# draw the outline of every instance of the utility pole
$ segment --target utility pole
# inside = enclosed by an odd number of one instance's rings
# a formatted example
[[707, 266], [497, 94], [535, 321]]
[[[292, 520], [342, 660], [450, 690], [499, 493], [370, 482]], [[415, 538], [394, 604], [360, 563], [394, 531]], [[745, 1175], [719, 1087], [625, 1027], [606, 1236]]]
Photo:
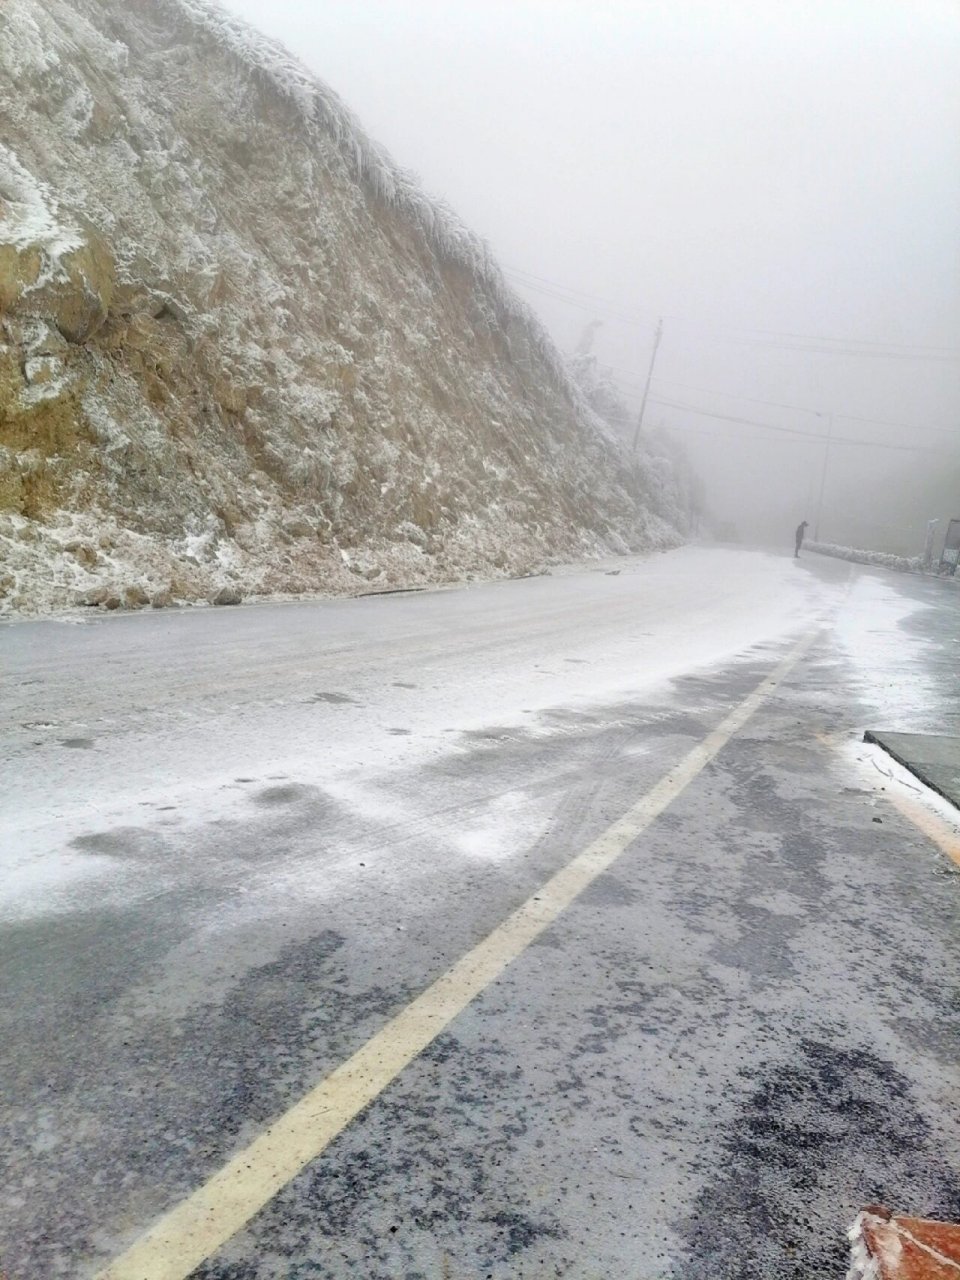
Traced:
[[634, 435], [633, 439], [632, 450], [636, 453], [642, 428], [644, 413], [658, 349], [662, 334], [663, 321], [661, 316], [658, 320], [650, 362]]
[[832, 434], [833, 414], [829, 413], [827, 417], [827, 430], [826, 434], [822, 469], [814, 528], [814, 541], [819, 541], [821, 519], [825, 486], [827, 475]]

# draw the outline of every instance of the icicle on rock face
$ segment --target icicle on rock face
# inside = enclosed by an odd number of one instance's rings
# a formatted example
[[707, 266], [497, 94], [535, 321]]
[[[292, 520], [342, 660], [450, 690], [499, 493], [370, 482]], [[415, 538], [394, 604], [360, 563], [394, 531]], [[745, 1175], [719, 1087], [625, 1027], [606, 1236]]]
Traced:
[[103, 599], [209, 601], [226, 587], [245, 595], [332, 592], [527, 572], [551, 560], [676, 544], [683, 537], [682, 484], [663, 484], [671, 459], [630, 460], [593, 412], [542, 327], [508, 287], [487, 246], [370, 140], [337, 96], [281, 48], [204, 0], [11, 0], [0, 11], [0, 417], [0, 610], [31, 611]]

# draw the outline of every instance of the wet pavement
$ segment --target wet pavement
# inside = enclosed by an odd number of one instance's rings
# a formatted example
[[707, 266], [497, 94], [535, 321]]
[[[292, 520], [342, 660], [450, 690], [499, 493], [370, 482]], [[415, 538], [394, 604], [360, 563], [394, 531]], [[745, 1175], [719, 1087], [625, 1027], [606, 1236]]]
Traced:
[[[723, 657], [650, 681], [586, 689], [587, 667], [639, 626], [628, 610], [603, 635], [569, 634], [543, 659], [584, 696], [459, 725], [418, 753], [406, 741], [426, 731], [390, 713], [381, 728], [400, 746], [388, 769], [342, 773], [303, 757], [295, 718], [284, 721], [289, 755], [275, 768], [249, 744], [289, 712], [251, 695], [223, 715], [249, 719], [248, 738], [233, 732], [229, 777], [212, 790], [178, 774], [146, 776], [130, 744], [162, 718], [172, 753], [194, 699], [217, 698], [216, 682], [151, 705], [149, 653], [141, 659], [134, 696], [116, 626], [100, 632], [119, 668], [103, 728], [91, 713], [24, 731], [9, 746], [5, 778], [25, 777], [19, 820], [24, 847], [41, 849], [54, 813], [37, 813], [44, 788], [26, 776], [31, 756], [59, 760], [64, 843], [66, 888], [52, 877], [46, 908], [10, 910], [0, 929], [4, 1177], [0, 1215], [0, 1268], [9, 1280], [93, 1275], [348, 1056], [679, 763], [781, 660], [799, 631], [819, 628], [815, 644], [726, 746], [636, 841], [302, 1172], [192, 1274], [210, 1280], [345, 1276], [374, 1280], [494, 1277], [776, 1278], [844, 1275], [847, 1225], [871, 1201], [938, 1219], [960, 1217], [960, 1106], [958, 1088], [960, 873], [884, 796], [895, 782], [855, 757], [854, 746], [879, 711], [908, 731], [956, 731], [960, 681], [954, 671], [959, 597], [941, 585], [809, 559], [781, 570], [800, 579], [806, 605], [785, 627]], [[309, 688], [348, 699], [319, 703], [346, 748], [369, 694], [329, 648]], [[91, 746], [70, 745], [108, 733], [125, 741], [131, 781], [80, 809]], [[392, 698], [426, 696], [423, 659], [383, 670]], [[35, 646], [6, 645], [14, 682], [47, 678]], [[642, 565], [637, 566], [638, 618], [647, 595], [654, 643], [671, 641]], [[380, 604], [422, 650], [416, 600]], [[268, 683], [280, 684], [260, 623], [250, 629]], [[285, 660], [297, 671], [312, 661], [289, 637]], [[240, 681], [238, 640], [220, 685]], [[536, 589], [515, 595], [518, 611], [536, 614]], [[504, 658], [493, 643], [487, 664], [490, 680]], [[91, 665], [98, 661], [96, 637], [83, 631]], [[457, 592], [443, 604], [456, 622]], [[75, 871], [89, 857], [97, 875]]]

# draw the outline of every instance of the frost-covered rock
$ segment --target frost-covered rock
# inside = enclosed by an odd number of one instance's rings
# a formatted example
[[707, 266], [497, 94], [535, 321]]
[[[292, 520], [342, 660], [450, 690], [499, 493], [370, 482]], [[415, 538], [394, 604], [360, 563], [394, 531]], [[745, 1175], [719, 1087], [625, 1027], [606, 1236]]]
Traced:
[[[205, 0], [8, 0], [0, 6], [0, 564], [13, 585], [0, 592], [0, 610], [66, 606], [100, 589], [122, 604], [132, 582], [147, 600], [205, 601], [236, 582], [245, 594], [355, 591], [358, 576], [389, 586], [527, 569], [551, 559], [674, 544], [683, 520], [676, 467], [664, 454], [631, 460], [594, 414], [541, 325], [507, 286], [487, 247], [368, 138], [338, 97], [280, 48]], [[71, 541], [96, 550], [96, 560], [68, 549]]]
[[236, 587], [223, 586], [212, 599], [212, 603], [216, 606], [236, 606], [241, 604], [243, 599], [242, 594]]

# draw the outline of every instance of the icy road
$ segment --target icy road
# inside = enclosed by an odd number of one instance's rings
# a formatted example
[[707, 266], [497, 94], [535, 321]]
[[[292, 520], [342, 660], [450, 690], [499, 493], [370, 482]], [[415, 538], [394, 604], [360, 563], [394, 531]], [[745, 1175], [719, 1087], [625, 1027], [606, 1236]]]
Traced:
[[924, 1215], [960, 1216], [960, 885], [957, 825], [860, 737], [865, 727], [960, 732], [960, 596], [955, 587], [808, 557], [696, 549], [533, 579], [398, 596], [18, 623], [0, 629], [3, 713], [0, 729], [0, 1091], [0, 1271], [7, 1280], [258, 1280], [354, 1277], [363, 1280], [840, 1278], [846, 1225], [868, 1200]]

